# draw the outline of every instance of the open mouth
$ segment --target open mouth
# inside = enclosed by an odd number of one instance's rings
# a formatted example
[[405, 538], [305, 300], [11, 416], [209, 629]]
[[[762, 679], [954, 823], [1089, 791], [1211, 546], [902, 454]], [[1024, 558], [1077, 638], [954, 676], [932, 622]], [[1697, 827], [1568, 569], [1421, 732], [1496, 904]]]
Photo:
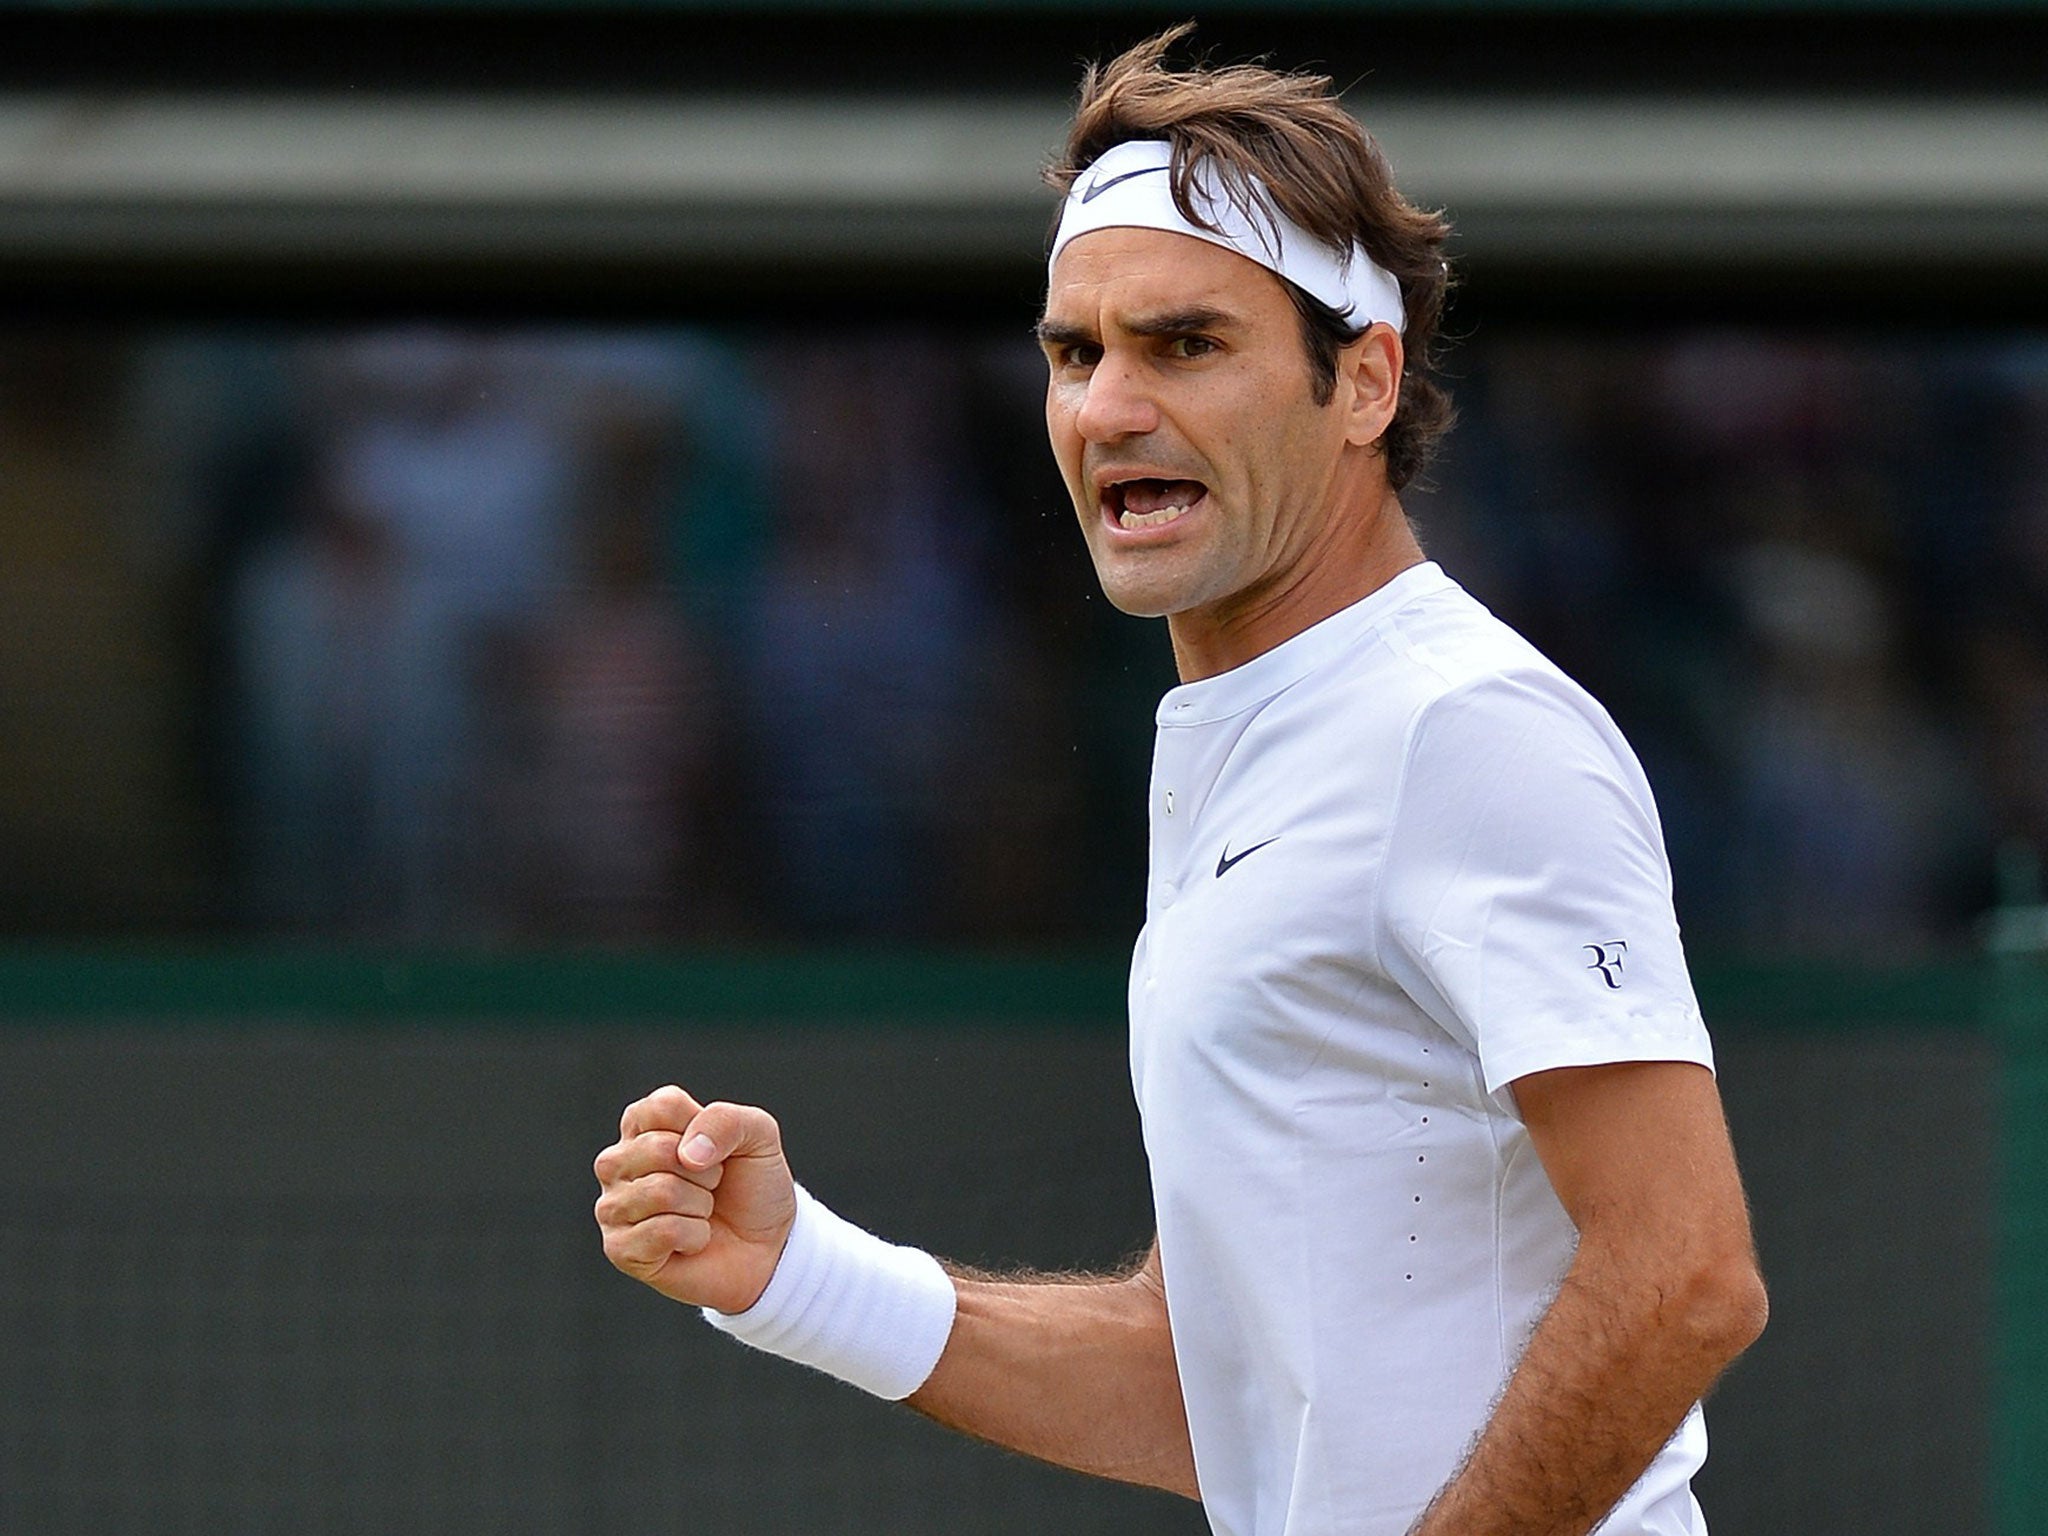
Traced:
[[1106, 512], [1122, 529], [1135, 530], [1163, 526], [1179, 519], [1206, 496], [1206, 486], [1194, 480], [1141, 477], [1110, 483], [1104, 487], [1103, 500]]

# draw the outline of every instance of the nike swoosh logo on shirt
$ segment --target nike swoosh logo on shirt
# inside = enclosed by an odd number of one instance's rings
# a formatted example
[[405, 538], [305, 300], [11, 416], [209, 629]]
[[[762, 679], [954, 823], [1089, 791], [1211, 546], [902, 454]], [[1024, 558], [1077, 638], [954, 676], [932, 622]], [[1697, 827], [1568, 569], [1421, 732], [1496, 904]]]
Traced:
[[1228, 844], [1219, 858], [1215, 874], [1219, 878], [1252, 854], [1278, 840], [1277, 836], [1246, 849], [1233, 857], [1228, 852]]
[[1099, 178], [1081, 192], [1079, 201], [1085, 204], [1112, 187], [1136, 177], [1166, 170], [1166, 166], [1150, 166], [1115, 176], [1104, 180]]

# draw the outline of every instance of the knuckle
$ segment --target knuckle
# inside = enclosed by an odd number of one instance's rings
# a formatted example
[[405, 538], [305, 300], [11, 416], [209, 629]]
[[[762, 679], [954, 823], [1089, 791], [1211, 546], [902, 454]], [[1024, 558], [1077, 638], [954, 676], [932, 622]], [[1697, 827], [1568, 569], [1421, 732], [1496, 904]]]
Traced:
[[614, 1266], [629, 1274], [643, 1278], [659, 1268], [669, 1255], [680, 1251], [672, 1218], [657, 1218], [628, 1224], [616, 1225], [605, 1229], [604, 1251]]
[[607, 1228], [602, 1244], [605, 1257], [614, 1267], [630, 1273], [632, 1265], [630, 1234], [623, 1229]]
[[622, 1141], [631, 1139], [634, 1135], [673, 1117], [678, 1109], [691, 1103], [687, 1095], [676, 1085], [665, 1085], [629, 1103], [620, 1117], [620, 1137]]

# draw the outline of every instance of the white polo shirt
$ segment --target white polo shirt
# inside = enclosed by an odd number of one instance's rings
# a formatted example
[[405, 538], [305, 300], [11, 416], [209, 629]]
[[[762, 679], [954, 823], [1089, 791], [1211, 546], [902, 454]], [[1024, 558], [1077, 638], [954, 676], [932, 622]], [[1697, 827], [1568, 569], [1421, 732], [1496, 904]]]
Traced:
[[[1401, 1536], [1469, 1449], [1571, 1259], [1575, 1237], [1518, 1116], [1509, 1085], [1517, 1076], [1572, 1064], [1712, 1058], [1679, 943], [1664, 847], [1650, 790], [1632, 753], [1600, 705], [1429, 563], [1238, 669], [1172, 690], [1161, 703], [1151, 795], [1151, 878], [1130, 984], [1132, 1072], [1151, 1168], [1168, 1304], [1204, 1505], [1219, 1536]], [[1602, 1530], [1606, 1536], [1697, 1536], [1705, 1530], [1688, 1486], [1706, 1451], [1698, 1409]]]

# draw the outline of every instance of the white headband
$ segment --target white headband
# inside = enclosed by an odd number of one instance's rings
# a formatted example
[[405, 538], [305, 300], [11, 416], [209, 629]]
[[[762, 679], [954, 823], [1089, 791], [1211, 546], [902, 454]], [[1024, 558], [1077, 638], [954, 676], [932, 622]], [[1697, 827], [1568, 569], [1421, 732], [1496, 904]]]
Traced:
[[1164, 140], [1138, 140], [1122, 142], [1103, 153], [1069, 189], [1048, 265], [1078, 236], [1109, 227], [1146, 227], [1187, 235], [1229, 249], [1294, 283], [1360, 328], [1383, 321], [1401, 331], [1405, 318], [1398, 282], [1356, 245], [1342, 253], [1308, 233], [1284, 214], [1261, 183], [1251, 183], [1259, 218], [1250, 217], [1223, 188], [1208, 158], [1196, 161], [1190, 192], [1203, 213], [1218, 226], [1212, 231], [1188, 220], [1175, 205], [1171, 190], [1172, 145]]

